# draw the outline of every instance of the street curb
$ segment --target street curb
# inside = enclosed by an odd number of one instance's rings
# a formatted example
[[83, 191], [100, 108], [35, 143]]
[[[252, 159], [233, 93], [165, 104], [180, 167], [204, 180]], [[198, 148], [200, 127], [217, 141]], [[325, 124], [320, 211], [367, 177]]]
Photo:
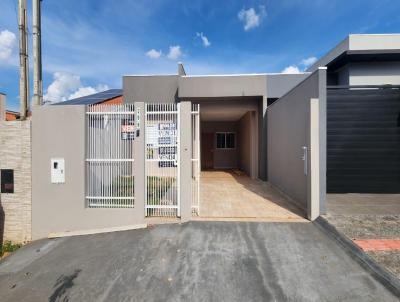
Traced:
[[350, 256], [354, 259], [376, 279], [384, 286], [393, 293], [400, 298], [400, 280], [396, 278], [393, 274], [386, 269], [381, 266], [373, 259], [369, 256], [351, 240], [340, 232], [324, 218], [320, 216], [313, 223], [321, 230], [330, 237], [339, 243]]
[[124, 231], [140, 229], [147, 228], [148, 224], [139, 224], [135, 225], [131, 225], [119, 227], [113, 227], [97, 229], [93, 229], [77, 231], [56, 232], [47, 234], [49, 239], [64, 237], [78, 236], [89, 235], [107, 233], [113, 232]]

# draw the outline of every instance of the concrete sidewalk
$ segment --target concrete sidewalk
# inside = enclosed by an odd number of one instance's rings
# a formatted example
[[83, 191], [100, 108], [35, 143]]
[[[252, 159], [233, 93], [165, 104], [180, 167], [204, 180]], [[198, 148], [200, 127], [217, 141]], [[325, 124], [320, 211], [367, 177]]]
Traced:
[[399, 301], [396, 297], [371, 276], [337, 244], [311, 223], [193, 222], [185, 224], [161, 225], [148, 229], [38, 241], [23, 248], [0, 263], [0, 301], [219, 301]]
[[[360, 194], [328, 194], [327, 199], [327, 215], [324, 216], [326, 220], [345, 236], [356, 244], [361, 248], [380, 265], [384, 267], [400, 280], [400, 250], [399, 246], [400, 240], [400, 194]], [[393, 248], [386, 248], [386, 242], [392, 243], [387, 246]]]

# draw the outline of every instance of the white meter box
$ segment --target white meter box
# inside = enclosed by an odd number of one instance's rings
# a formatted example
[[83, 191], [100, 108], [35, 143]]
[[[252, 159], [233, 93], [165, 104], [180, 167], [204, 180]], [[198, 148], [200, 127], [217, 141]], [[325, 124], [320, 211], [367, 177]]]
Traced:
[[65, 163], [64, 158], [52, 158], [51, 161], [51, 183], [65, 183]]

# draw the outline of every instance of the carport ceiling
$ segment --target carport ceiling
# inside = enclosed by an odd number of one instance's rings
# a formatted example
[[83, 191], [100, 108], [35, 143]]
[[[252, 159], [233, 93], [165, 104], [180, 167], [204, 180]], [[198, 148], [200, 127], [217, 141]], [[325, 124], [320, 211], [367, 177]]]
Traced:
[[201, 108], [201, 112], [200, 116], [202, 121], [237, 121], [249, 110], [246, 110], [242, 108], [213, 108], [208, 107], [204, 108]]
[[200, 103], [200, 115], [202, 121], [224, 121], [238, 121], [244, 115], [249, 111], [257, 111], [257, 103], [253, 101], [247, 101], [243, 102], [233, 101], [232, 102], [226, 101], [221, 102], [208, 102]]

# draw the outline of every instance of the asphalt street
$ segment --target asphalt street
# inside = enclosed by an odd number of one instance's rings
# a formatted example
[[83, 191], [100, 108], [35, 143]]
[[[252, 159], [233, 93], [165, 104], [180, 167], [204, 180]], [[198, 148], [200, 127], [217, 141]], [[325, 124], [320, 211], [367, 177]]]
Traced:
[[147, 229], [37, 241], [26, 246], [0, 262], [0, 301], [162, 301], [346, 301], [400, 301], [366, 271], [333, 240], [311, 223], [201, 222], [191, 222], [184, 224], [159, 225]]

